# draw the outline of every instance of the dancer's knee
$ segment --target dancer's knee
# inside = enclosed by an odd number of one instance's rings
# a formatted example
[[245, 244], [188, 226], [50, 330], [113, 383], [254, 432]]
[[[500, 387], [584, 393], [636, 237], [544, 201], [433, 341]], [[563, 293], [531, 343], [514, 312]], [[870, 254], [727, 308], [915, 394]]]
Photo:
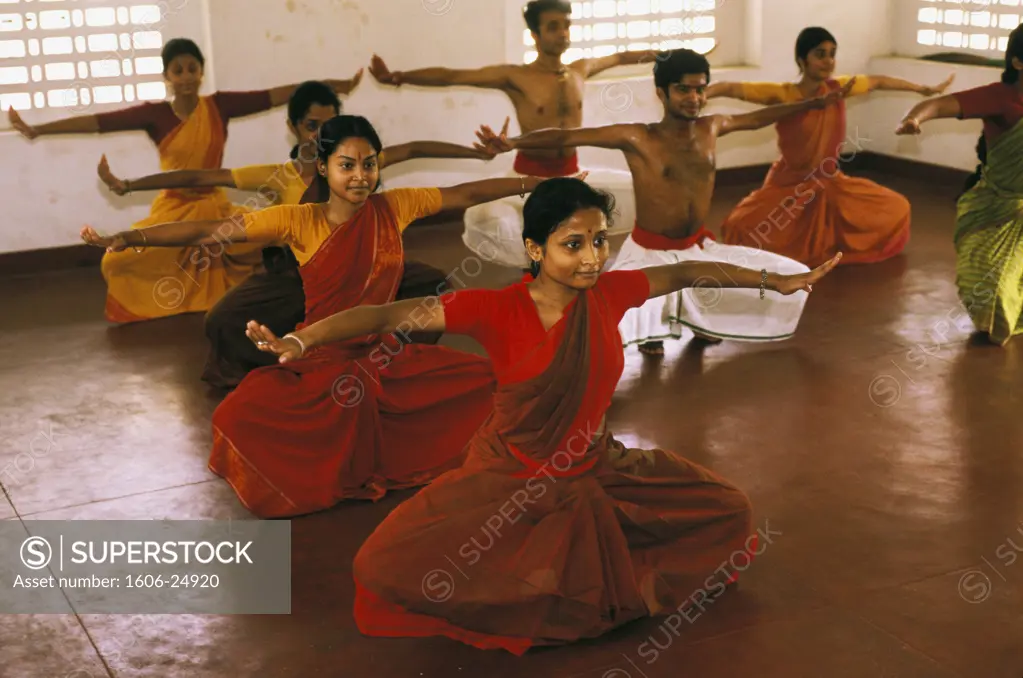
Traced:
[[726, 505], [730, 507], [737, 519], [746, 524], [751, 524], [753, 511], [752, 503], [746, 493], [737, 488], [733, 488], [728, 494], [726, 501]]
[[233, 295], [229, 292], [224, 296], [204, 315], [204, 332], [208, 338], [213, 338], [235, 329], [235, 331], [244, 331], [244, 326], [247, 320], [241, 318], [240, 310], [233, 301]]
[[226, 316], [222, 311], [219, 305], [216, 305], [204, 315], [204, 332], [206, 337], [211, 339], [221, 334], [228, 323]]
[[353, 560], [352, 569], [353, 576], [356, 580], [363, 581], [371, 580], [379, 581], [387, 574], [387, 568], [383, 567], [382, 560], [379, 556], [380, 551], [378, 547], [381, 539], [379, 535], [374, 533], [370, 535], [358, 550]]
[[753, 507], [749, 497], [741, 489], [727, 481], [720, 481], [721, 490], [716, 499], [717, 509], [721, 515], [727, 516], [736, 523], [748, 526], [752, 524]]

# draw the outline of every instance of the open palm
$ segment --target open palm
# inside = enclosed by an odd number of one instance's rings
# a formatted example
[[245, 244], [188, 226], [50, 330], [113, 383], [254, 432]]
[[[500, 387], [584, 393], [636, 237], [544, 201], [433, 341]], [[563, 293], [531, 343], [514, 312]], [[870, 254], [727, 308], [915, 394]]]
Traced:
[[90, 226], [84, 226], [80, 232], [81, 237], [84, 242], [92, 246], [105, 248], [109, 252], [119, 252], [125, 250], [128, 246], [126, 240], [121, 236], [100, 236], [95, 229]]
[[925, 96], [934, 96], [942, 94], [952, 83], [955, 78], [955, 73], [953, 72], [943, 81], [937, 85], [932, 87], [925, 87], [922, 93]]
[[40, 135], [33, 127], [24, 122], [19, 113], [11, 106], [8, 110], [8, 116], [9, 122], [13, 128], [28, 139], [34, 139]]
[[917, 135], [921, 133], [919, 121], [914, 118], [906, 118], [900, 122], [895, 131], [895, 135]]
[[112, 174], [105, 153], [101, 158], [101, 160], [97, 167], [97, 172], [101, 180], [106, 184], [110, 191], [120, 196], [126, 195], [127, 189], [125, 182]]
[[364, 73], [364, 69], [360, 68], [352, 78], [347, 80], [331, 80], [327, 81], [329, 86], [339, 95], [350, 95], [360, 84]]
[[371, 57], [371, 63], [369, 69], [371, 75], [381, 84], [395, 84], [394, 80], [394, 76], [386, 65], [382, 58], [375, 54]]
[[801, 290], [811, 292], [814, 284], [825, 276], [838, 264], [842, 257], [842, 253], [840, 252], [827, 262], [807, 273], [783, 276], [779, 278], [775, 285], [775, 290], [784, 295], [789, 295]]
[[839, 89], [829, 91], [823, 95], [815, 98], [812, 105], [816, 108], [823, 108], [836, 103], [841, 100], [847, 97], [852, 90], [856, 82], [856, 77], [854, 76], [843, 86]]
[[496, 133], [487, 125], [482, 125], [476, 133], [478, 141], [474, 143], [474, 148], [482, 152], [496, 154], [509, 152], [514, 149], [513, 143], [508, 139], [507, 134], [510, 118], [507, 116], [500, 133]]
[[296, 360], [302, 357], [302, 348], [298, 342], [288, 338], [280, 340], [268, 327], [261, 325], [255, 321], [249, 321], [246, 327], [246, 335], [261, 351], [278, 355], [280, 363]]

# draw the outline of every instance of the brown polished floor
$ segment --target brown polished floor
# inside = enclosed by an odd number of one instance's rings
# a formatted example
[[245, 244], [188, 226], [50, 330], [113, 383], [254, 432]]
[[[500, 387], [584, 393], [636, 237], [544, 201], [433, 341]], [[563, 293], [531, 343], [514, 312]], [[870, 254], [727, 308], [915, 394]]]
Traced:
[[[894, 177], [881, 180], [912, 197], [914, 237], [905, 256], [879, 265], [840, 269], [813, 291], [796, 339], [772, 345], [725, 344], [698, 351], [676, 344], [659, 363], [631, 354], [609, 420], [624, 442], [673, 449], [716, 470], [746, 490], [755, 508], [755, 525], [772, 536], [741, 582], [674, 636], [657, 621], [636, 623], [595, 642], [515, 656], [473, 649], [444, 640], [364, 639], [352, 623], [351, 559], [360, 543], [407, 492], [376, 504], [352, 503], [293, 523], [293, 615], [287, 616], [16, 616], [0, 617], [0, 674], [5, 678], [459, 677], [664, 678], [669, 676], [767, 678], [1019, 678], [1023, 673], [1023, 566], [1012, 549], [1023, 542], [1023, 375], [1020, 340], [1002, 349], [976, 343], [955, 294], [952, 244], [953, 202], [945, 190]], [[198, 379], [205, 351], [199, 316], [114, 328], [102, 321], [103, 284], [96, 268], [4, 280], [0, 307], [0, 468], [6, 471], [0, 519], [248, 519], [229, 487], [207, 471], [211, 413], [219, 400]], [[414, 256], [452, 270], [465, 258], [457, 227], [429, 227], [409, 237]], [[516, 276], [464, 266], [469, 285], [500, 285]], [[721, 188], [712, 225], [751, 187]], [[638, 649], [651, 638], [665, 648], [655, 656]]]

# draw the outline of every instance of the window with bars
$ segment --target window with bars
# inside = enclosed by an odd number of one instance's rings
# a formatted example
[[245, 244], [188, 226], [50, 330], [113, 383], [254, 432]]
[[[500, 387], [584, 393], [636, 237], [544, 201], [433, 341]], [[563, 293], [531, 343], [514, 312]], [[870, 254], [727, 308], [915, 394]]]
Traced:
[[[716, 46], [716, 34], [720, 29], [721, 9], [729, 5], [738, 6], [739, 2], [724, 0], [587, 0], [579, 2], [571, 2], [572, 9], [571, 46], [564, 55], [563, 62], [568, 63], [579, 59], [600, 57], [624, 51], [637, 50], [689, 48], [705, 54]], [[522, 28], [520, 45], [517, 51], [522, 63], [530, 63], [538, 58], [531, 32], [522, 23], [522, 11], [528, 2], [517, 0], [518, 22]]]
[[119, 0], [0, 0], [0, 110], [49, 108], [79, 110], [93, 105], [165, 99], [166, 93], [160, 54], [165, 38], [163, 31], [168, 12], [174, 11], [166, 2]]
[[900, 34], [896, 37], [897, 53], [908, 56], [922, 56], [939, 52], [967, 52], [995, 58], [1002, 57], [1007, 46], [1009, 33], [1023, 22], [1023, 0], [900, 0], [899, 6], [902, 16], [896, 18], [895, 26]]

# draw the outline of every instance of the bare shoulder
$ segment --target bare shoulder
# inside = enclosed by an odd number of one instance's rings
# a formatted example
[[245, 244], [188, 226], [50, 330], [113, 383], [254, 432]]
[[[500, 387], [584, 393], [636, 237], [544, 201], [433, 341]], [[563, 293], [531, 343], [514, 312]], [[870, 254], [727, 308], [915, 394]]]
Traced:
[[506, 64], [501, 67], [507, 75], [508, 78], [514, 81], [520, 81], [524, 79], [529, 79], [533, 72], [526, 64]]
[[708, 134], [715, 134], [721, 127], [721, 125], [729, 116], [725, 114], [708, 114], [700, 116], [697, 120], [698, 129], [702, 132]]
[[648, 144], [656, 141], [658, 134], [657, 123], [623, 123], [614, 126], [620, 129], [620, 134], [625, 138], [632, 142], [633, 146], [638, 149]]
[[569, 71], [584, 77], [588, 75], [591, 64], [593, 60], [589, 58], [581, 58], [574, 61], [570, 64], [567, 67]]
[[608, 127], [614, 130], [614, 136], [624, 141], [635, 150], [641, 149], [650, 139], [653, 126], [647, 123], [618, 123]]
[[620, 123], [613, 126], [619, 129], [620, 133], [629, 138], [639, 141], [647, 138], [655, 131], [655, 125], [652, 123]]

